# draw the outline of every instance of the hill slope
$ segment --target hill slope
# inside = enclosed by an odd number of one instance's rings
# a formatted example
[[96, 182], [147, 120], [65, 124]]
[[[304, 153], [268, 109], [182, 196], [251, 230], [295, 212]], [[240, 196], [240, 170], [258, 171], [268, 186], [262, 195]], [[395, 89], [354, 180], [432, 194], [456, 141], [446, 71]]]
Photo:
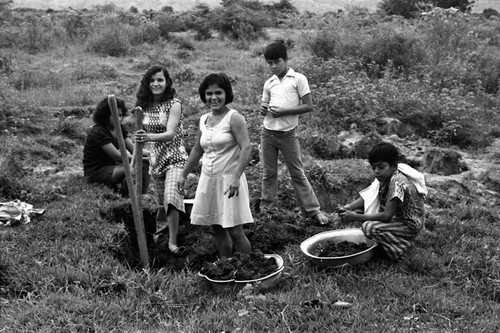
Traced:
[[[147, 9], [159, 10], [164, 6], [170, 6], [176, 11], [182, 11], [191, 9], [200, 3], [204, 3], [213, 8], [220, 5], [220, 0], [150, 0], [146, 1], [132, 0], [113, 1], [109, 0], [14, 0], [14, 7], [23, 7], [41, 9], [63, 9], [69, 7], [77, 9], [91, 8], [97, 5], [102, 5], [114, 3], [119, 7], [127, 9], [133, 6], [142, 10]], [[370, 11], [374, 11], [379, 1], [373, 0], [290, 0], [301, 12], [308, 10], [312, 12], [333, 11], [340, 9], [345, 9], [351, 6], [367, 7]], [[500, 11], [500, 0], [476, 0], [473, 9], [474, 12], [481, 12], [487, 8], [493, 8]], [[259, 2], [268, 3], [272, 3], [279, 2], [279, 0], [262, 0]]]

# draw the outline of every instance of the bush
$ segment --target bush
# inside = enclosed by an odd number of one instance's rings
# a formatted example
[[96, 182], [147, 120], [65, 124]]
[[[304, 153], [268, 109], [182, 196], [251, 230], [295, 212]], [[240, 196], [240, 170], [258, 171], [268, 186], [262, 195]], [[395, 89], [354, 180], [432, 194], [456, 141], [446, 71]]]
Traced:
[[381, 0], [377, 5], [380, 10], [384, 13], [389, 16], [394, 15], [398, 15], [408, 19], [414, 17], [419, 11], [418, 4], [422, 1], [418, 0]]
[[234, 40], [255, 40], [266, 35], [265, 34], [263, 28], [270, 25], [270, 18], [268, 14], [263, 11], [255, 11], [236, 5], [217, 9], [213, 11], [213, 17], [211, 23], [212, 27], [220, 32], [222, 37], [227, 37]]
[[109, 56], [118, 57], [128, 55], [130, 44], [126, 31], [120, 27], [119, 23], [110, 22], [109, 24], [103, 26], [102, 30], [98, 29], [87, 39], [87, 50], [103, 56]]
[[3, 20], [10, 16], [10, 12], [12, 4], [13, 4], [13, 0], [0, 0], [0, 24], [3, 23]]
[[307, 40], [312, 53], [312, 54], [319, 58], [326, 60], [334, 57], [337, 53], [337, 42], [334, 37], [330, 33], [329, 31], [324, 30], [318, 32], [311, 40]]
[[[374, 37], [362, 46], [363, 62], [364, 64], [370, 75], [380, 76], [387, 65], [389, 64], [399, 71], [406, 71], [419, 64], [424, 60], [425, 54], [419, 39], [410, 33], [398, 31], [390, 28], [383, 27], [376, 32]], [[375, 73], [371, 72], [374, 68], [365, 65], [376, 64], [378, 68], [376, 69]]]
[[58, 73], [53, 71], [41, 71], [25, 70], [27, 71], [18, 72], [14, 73], [11, 78], [11, 82], [16, 89], [20, 91], [24, 91], [30, 89], [45, 88], [57, 90], [62, 88], [67, 82], [66, 78], [62, 73]]
[[169, 39], [170, 33], [175, 32], [185, 31], [186, 27], [184, 23], [181, 19], [167, 12], [168, 13], [163, 13], [159, 14], [154, 17], [154, 21], [158, 27], [161, 38], [162, 37], [165, 39]]
[[448, 8], [456, 8], [463, 12], [470, 11], [472, 6], [475, 1], [475, 0], [432, 0], [430, 1], [434, 6], [447, 9]]
[[68, 37], [74, 39], [81, 37], [86, 37], [88, 34], [87, 24], [84, 20], [83, 16], [79, 13], [75, 14], [70, 14], [63, 20], [62, 25], [64, 28]]
[[147, 21], [137, 27], [130, 28], [130, 44], [133, 46], [139, 45], [145, 43], [153, 44], [157, 42], [160, 38], [161, 34], [161, 30], [155, 22]]

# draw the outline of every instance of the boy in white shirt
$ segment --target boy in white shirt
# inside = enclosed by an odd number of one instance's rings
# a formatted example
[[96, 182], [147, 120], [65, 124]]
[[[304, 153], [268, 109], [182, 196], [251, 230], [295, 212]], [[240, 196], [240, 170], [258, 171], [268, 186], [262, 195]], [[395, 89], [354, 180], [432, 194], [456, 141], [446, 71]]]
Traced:
[[316, 196], [305, 174], [301, 157], [299, 142], [296, 131], [299, 115], [313, 111], [313, 105], [310, 90], [307, 79], [303, 74], [296, 72], [287, 65], [288, 60], [286, 46], [281, 42], [277, 41], [270, 44], [265, 48], [264, 57], [273, 75], [264, 83], [260, 112], [264, 117], [261, 144], [263, 168], [261, 209], [271, 209], [275, 206], [278, 186], [278, 155], [280, 150], [290, 173], [296, 196], [303, 214], [307, 217], [314, 218], [321, 226], [326, 224], [330, 221], [321, 210]]

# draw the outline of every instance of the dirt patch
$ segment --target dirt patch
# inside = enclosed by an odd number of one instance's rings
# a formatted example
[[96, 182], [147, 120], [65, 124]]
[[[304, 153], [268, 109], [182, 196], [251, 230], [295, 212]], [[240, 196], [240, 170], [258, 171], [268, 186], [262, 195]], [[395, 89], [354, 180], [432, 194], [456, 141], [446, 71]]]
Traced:
[[[168, 234], [154, 242], [153, 235], [156, 227], [155, 220], [157, 208], [154, 203], [143, 203], [144, 213], [144, 221], [147, 239], [150, 263], [151, 267], [156, 268], [167, 267], [172, 270], [179, 271], [187, 268], [199, 272], [205, 263], [212, 263], [218, 260], [218, 253], [214, 243], [212, 229], [207, 226], [197, 226], [191, 225], [187, 217], [184, 215], [179, 226], [178, 244], [187, 247], [186, 256], [177, 257], [168, 250]], [[312, 219], [302, 217], [299, 213], [282, 209], [278, 209], [268, 213], [253, 212], [255, 223], [244, 225], [244, 231], [252, 246], [252, 250], [266, 254], [274, 254], [282, 251], [290, 244], [298, 245], [307, 238], [317, 233], [327, 230], [328, 227], [317, 226]], [[120, 251], [114, 250], [114, 255], [132, 267], [138, 267], [140, 260], [134, 223], [132, 215], [132, 209], [128, 201], [123, 200], [106, 207], [102, 214], [106, 219], [123, 223], [127, 232], [126, 237], [117, 238], [119, 245]]]

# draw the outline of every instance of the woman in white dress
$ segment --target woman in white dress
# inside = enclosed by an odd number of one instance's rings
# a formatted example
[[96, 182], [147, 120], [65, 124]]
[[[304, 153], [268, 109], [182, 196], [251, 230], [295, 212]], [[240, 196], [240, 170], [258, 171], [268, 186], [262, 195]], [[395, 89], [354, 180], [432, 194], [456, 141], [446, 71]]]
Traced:
[[254, 222], [250, 209], [248, 186], [244, 171], [251, 159], [251, 146], [246, 122], [244, 117], [235, 110], [226, 107], [234, 98], [230, 81], [224, 73], [207, 75], [199, 87], [200, 98], [211, 111], [201, 116], [199, 124], [200, 129], [195, 145], [191, 151], [178, 184], [179, 191], [183, 192], [186, 178], [202, 158], [202, 170], [195, 196], [191, 217], [191, 223], [195, 225], [211, 225], [214, 233], [214, 240], [220, 257], [231, 257], [235, 251], [247, 253], [251, 252], [251, 245], [243, 230], [243, 224]]

